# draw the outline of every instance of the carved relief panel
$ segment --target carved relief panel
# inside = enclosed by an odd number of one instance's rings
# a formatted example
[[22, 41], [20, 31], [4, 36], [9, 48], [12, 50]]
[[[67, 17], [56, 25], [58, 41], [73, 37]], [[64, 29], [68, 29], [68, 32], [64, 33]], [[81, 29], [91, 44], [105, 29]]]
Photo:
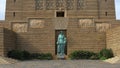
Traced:
[[32, 28], [43, 28], [44, 26], [44, 20], [40, 19], [31, 19], [29, 23], [29, 27]]
[[27, 32], [28, 25], [26, 24], [28, 23], [13, 23], [12, 27], [13, 31], [18, 32]]
[[78, 11], [79, 9], [83, 9], [85, 6], [85, 0], [77, 0], [77, 7]]
[[67, 29], [68, 23], [68, 18], [64, 18], [60, 17], [62, 18], [55, 18], [54, 17], [53, 22], [55, 26], [55, 29], [59, 30], [60, 28], [60, 30], [63, 29]]
[[97, 23], [96, 26], [96, 30], [100, 32], [104, 32], [109, 29], [111, 28], [111, 24], [107, 23]]
[[35, 0], [35, 9], [38, 10], [42, 10], [44, 7], [44, 0]]
[[65, 4], [66, 6], [65, 0], [56, 0], [56, 9], [58, 10], [65, 9]]
[[93, 19], [79, 19], [79, 25], [81, 28], [94, 27], [94, 23]]
[[73, 10], [75, 6], [75, 0], [67, 0], [66, 3], [66, 8], [69, 10]]
[[73, 10], [77, 8], [79, 11], [79, 9], [83, 9], [85, 6], [85, 0], [35, 0], [35, 9], [38, 10], [44, 10], [42, 9], [50, 10], [54, 10], [52, 9], [59, 10], [65, 10], [65, 9], [69, 10]]
[[49, 10], [55, 9], [55, 4], [54, 0], [46, 0], [46, 9]]

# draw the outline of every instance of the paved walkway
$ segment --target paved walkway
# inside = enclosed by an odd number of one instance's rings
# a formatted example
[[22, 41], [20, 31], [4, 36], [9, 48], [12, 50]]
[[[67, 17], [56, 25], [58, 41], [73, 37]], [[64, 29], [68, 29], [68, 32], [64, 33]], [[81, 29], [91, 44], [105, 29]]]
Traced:
[[0, 65], [0, 68], [120, 68], [120, 64], [119, 63], [117, 64], [110, 64], [102, 61], [90, 60], [51, 60], [49, 61], [45, 60], [43, 61], [27, 61], [21, 62], [14, 64]]

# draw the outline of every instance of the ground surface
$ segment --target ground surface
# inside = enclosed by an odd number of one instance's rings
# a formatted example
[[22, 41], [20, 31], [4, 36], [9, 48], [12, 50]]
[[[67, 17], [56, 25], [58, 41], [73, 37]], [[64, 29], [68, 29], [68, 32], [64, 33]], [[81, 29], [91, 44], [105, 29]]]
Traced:
[[110, 64], [102, 61], [97, 61], [99, 60], [95, 61], [97, 60], [92, 61], [94, 60], [51, 60], [49, 61], [45, 60], [43, 61], [28, 61], [20, 62], [13, 64], [2, 64], [1, 63], [0, 68], [120, 68], [120, 64], [118, 63], [114, 64]]

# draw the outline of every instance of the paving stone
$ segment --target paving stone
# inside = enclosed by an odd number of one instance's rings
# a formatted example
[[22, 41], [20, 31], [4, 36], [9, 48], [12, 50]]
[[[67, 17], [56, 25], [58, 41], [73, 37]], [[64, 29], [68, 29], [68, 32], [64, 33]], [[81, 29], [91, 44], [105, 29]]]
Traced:
[[43, 60], [45, 61], [41, 60], [43, 61], [25, 61], [14, 64], [9, 64], [5, 65], [7, 64], [1, 65], [0, 64], [0, 68], [120, 68], [120, 65], [118, 64], [112, 64], [97, 60]]

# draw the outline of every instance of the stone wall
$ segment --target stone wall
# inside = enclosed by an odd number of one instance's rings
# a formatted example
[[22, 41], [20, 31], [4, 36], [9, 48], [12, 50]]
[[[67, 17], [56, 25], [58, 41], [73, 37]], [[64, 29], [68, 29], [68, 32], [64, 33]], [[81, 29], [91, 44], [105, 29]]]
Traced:
[[16, 34], [12, 31], [5, 28], [4, 31], [4, 55], [6, 56], [9, 50], [10, 51], [16, 49]]
[[[67, 40], [68, 44], [67, 42], [68, 48], [68, 53], [69, 55], [72, 51], [79, 50], [86, 50], [96, 52], [98, 52], [102, 49], [106, 47], [106, 36], [105, 32], [102, 32], [96, 31], [96, 29], [94, 21], [91, 19], [83, 19], [86, 20], [83, 26], [82, 24], [82, 27], [80, 27], [81, 25], [80, 21], [78, 24], [78, 19], [70, 19], [69, 22], [67, 30], [67, 38], [68, 42]], [[86, 25], [85, 24], [85, 23], [91, 23]]]
[[[77, 50], [88, 50], [96, 52], [98, 52], [102, 49], [106, 47], [105, 34], [105, 32], [102, 32], [96, 31], [96, 24], [92, 18], [85, 19], [77, 18], [78, 19], [72, 18], [67, 19], [65, 18], [31, 18], [27, 20], [29, 21], [27, 22], [13, 22], [12, 25], [12, 30], [16, 32], [16, 45], [17, 49], [24, 50], [26, 50], [33, 53], [38, 52], [36, 53], [45, 52], [43, 53], [49, 52], [55, 55], [55, 40], [56, 42], [55, 33], [56, 35], [55, 31], [58, 30], [66, 30], [67, 44], [67, 52], [69, 55], [72, 51]], [[65, 26], [62, 26], [63, 25]]]
[[22, 50], [26, 50], [32, 53], [52, 53], [54, 56], [55, 52], [55, 31], [53, 23], [52, 22], [51, 23], [52, 19], [46, 19], [48, 20], [44, 19], [36, 19], [32, 18], [34, 19], [29, 19], [28, 27], [27, 32], [22, 32], [22, 30], [25, 30], [23, 29], [22, 28], [21, 32], [17, 32], [16, 41], [16, 43], [17, 49]]
[[33, 32], [21, 33], [17, 34], [17, 41], [16, 39], [17, 43], [16, 41], [17, 49], [20, 50], [26, 50], [32, 53], [52, 53], [54, 56], [55, 52], [55, 46], [54, 33], [49, 31], [47, 31], [41, 32], [41, 30], [38, 30], [40, 31], [36, 31], [40, 33]]
[[98, 52], [104, 48], [106, 48], [106, 41], [105, 36], [106, 38], [105, 33], [91, 32], [86, 33], [88, 32], [78, 32], [72, 31], [71, 33], [69, 29], [67, 36], [68, 40], [68, 54], [72, 52], [72, 51], [79, 50], [84, 50], [89, 51]]
[[3, 34], [4, 30], [3, 28], [0, 28], [0, 56], [4, 56], [4, 32]]
[[4, 28], [0, 28], [0, 56], [6, 56], [6, 53], [11, 50], [15, 49], [15, 36], [14, 32], [13, 32], [10, 30]]
[[[67, 41], [67, 50], [68, 54], [75, 50], [87, 50], [97, 52], [106, 47], [106, 35], [107, 35], [107, 43], [108, 47], [112, 47], [116, 55], [117, 54], [119, 53], [115, 47], [112, 46], [115, 44], [116, 48], [119, 43], [119, 28], [114, 27], [120, 26], [120, 25], [119, 21], [115, 21], [115, 11], [114, 0], [5, 0], [7, 1], [6, 8], [6, 12], [5, 21], [0, 21], [0, 47], [0, 55], [5, 55], [8, 51], [13, 49], [26, 50], [30, 52], [39, 52], [37, 53], [44, 52], [49, 52], [55, 55], [55, 51], [56, 31], [59, 30], [64, 30], [66, 31]], [[65, 13], [63, 17], [57, 17], [57, 12], [58, 12], [61, 11]], [[113, 29], [112, 30], [108, 32], [109, 29]], [[107, 30], [107, 34], [105, 34]], [[111, 28], [116, 28], [114, 29]], [[112, 33], [114, 32], [115, 34]]]
[[[106, 0], [108, 1], [104, 0], [103, 1], [99, 0], [63, 0], [65, 1], [61, 0], [39, 0], [41, 1], [35, 0], [15, 0], [17, 1], [11, 0], [7, 0], [6, 9], [6, 21], [27, 21], [28, 18], [31, 17], [48, 18], [55, 18], [56, 16], [56, 11], [61, 11], [61, 10], [65, 12], [65, 17], [70, 18], [79, 18], [79, 17], [83, 18], [90, 17], [94, 17], [96, 19], [110, 19], [115, 20], [115, 11], [114, 0]], [[54, 4], [54, 8], [53, 6]], [[39, 2], [36, 2], [37, 1]]]
[[117, 28], [112, 29], [108, 31], [107, 30], [106, 36], [107, 48], [111, 48], [113, 51], [115, 56], [116, 55], [120, 55], [120, 27], [115, 27]]

